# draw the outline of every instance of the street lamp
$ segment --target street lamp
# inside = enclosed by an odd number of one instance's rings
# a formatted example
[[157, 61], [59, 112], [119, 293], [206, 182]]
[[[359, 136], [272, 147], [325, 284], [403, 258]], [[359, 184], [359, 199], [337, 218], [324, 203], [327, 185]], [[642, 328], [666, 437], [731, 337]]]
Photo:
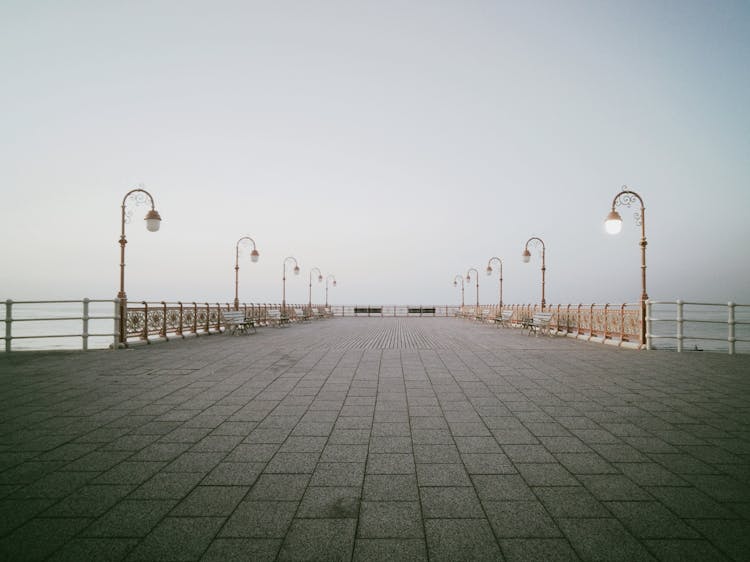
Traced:
[[634, 216], [636, 224], [641, 227], [641, 239], [639, 243], [641, 250], [641, 279], [642, 283], [641, 306], [641, 344], [645, 343], [646, 333], [646, 301], [649, 299], [646, 288], [646, 252], [647, 242], [645, 232], [645, 207], [642, 199], [640, 195], [633, 191], [629, 190], [627, 186], [623, 186], [622, 190], [614, 197], [611, 210], [605, 220], [605, 228], [608, 234], [618, 234], [622, 228], [622, 219], [620, 215], [616, 210], [616, 207], [624, 205], [630, 207], [637, 201], [640, 205], [640, 212], [635, 211]]
[[331, 279], [333, 280], [333, 286], [336, 287], [337, 283], [337, 282], [334, 275], [328, 275], [325, 280], [326, 284], [326, 296], [325, 303], [326, 309], [328, 306], [328, 292], [329, 288], [328, 284]]
[[237, 241], [236, 246], [235, 275], [235, 286], [234, 311], [239, 309], [238, 289], [239, 261], [239, 249], [241, 241], [250, 241], [252, 244], [252, 251], [250, 255], [252, 263], [258, 262], [259, 257], [259, 253], [256, 248], [256, 245], [253, 239], [248, 236], [243, 236]]
[[462, 281], [461, 282], [461, 306], [463, 310], [464, 304], [464, 292], [465, 288], [464, 284], [464, 280], [463, 276], [459, 275], [456, 275], [453, 282], [455, 288], [458, 284], [458, 280]]
[[468, 268], [466, 276], [466, 281], [469, 282], [471, 281], [470, 274], [472, 271], [475, 273], [476, 283], [476, 308], [475, 312], [478, 316], [479, 312], [479, 271], [475, 268]]
[[499, 302], [500, 310], [502, 310], [503, 304], [503, 264], [502, 260], [498, 257], [493, 257], [489, 259], [488, 264], [486, 270], [487, 275], [490, 276], [493, 271], [491, 264], [493, 261], [497, 261], [500, 265], [499, 270]]
[[542, 260], [541, 270], [542, 274], [542, 289], [541, 308], [543, 312], [546, 306], [545, 295], [545, 273], [546, 269], [545, 264], [545, 251], [546, 249], [543, 240], [537, 237], [533, 237], [526, 241], [524, 252], [522, 254], [522, 261], [527, 264], [530, 260], [531, 254], [529, 251], [529, 243], [533, 241], [535, 246], [541, 244], [542, 252], [541, 254]]
[[127, 299], [124, 282], [125, 272], [125, 247], [127, 243], [125, 232], [125, 225], [129, 220], [132, 215], [132, 211], [126, 213], [126, 207], [128, 199], [136, 205], [145, 204], [147, 197], [151, 205], [151, 210], [147, 212], [145, 218], [147, 231], [154, 232], [159, 231], [161, 219], [160, 214], [156, 211], [154, 200], [150, 193], [141, 188], [136, 188], [128, 192], [123, 198], [121, 208], [121, 234], [119, 242], [120, 246], [120, 287], [117, 297], [119, 300], [120, 314], [119, 331], [119, 339], [120, 343], [126, 343], [126, 325]]
[[282, 313], [286, 314], [285, 286], [286, 282], [286, 266], [288, 261], [291, 260], [293, 261], [295, 265], [293, 271], [295, 275], [299, 275], [300, 269], [297, 262], [296, 258], [290, 256], [284, 259], [283, 266], [283, 279], [282, 308]]
[[318, 281], [319, 283], [323, 281], [323, 277], [321, 272], [317, 267], [313, 267], [310, 271], [309, 278], [309, 296], [308, 307], [311, 314], [312, 310], [312, 302], [311, 298], [312, 284], [312, 277], [313, 271], [318, 271]]

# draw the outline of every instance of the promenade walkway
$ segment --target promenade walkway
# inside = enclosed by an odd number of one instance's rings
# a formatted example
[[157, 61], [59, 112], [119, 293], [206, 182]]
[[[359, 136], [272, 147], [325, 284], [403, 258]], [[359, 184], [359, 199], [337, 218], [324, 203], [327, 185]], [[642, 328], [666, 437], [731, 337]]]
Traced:
[[457, 319], [344, 318], [262, 330], [247, 337], [213, 336], [116, 351], [0, 355], [0, 560], [393, 560], [750, 560], [750, 356], [700, 353], [640, 352], [552, 337], [529, 337], [519, 332]]

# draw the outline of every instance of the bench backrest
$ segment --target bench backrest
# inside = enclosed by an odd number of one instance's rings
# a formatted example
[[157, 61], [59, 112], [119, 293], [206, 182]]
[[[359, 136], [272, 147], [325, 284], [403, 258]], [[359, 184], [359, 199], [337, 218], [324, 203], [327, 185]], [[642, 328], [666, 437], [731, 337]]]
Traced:
[[535, 322], [544, 323], [548, 323], [550, 322], [552, 317], [552, 313], [550, 312], [538, 312], [533, 314], [533, 319]]
[[511, 310], [501, 311], [501, 317], [503, 320], [507, 320], [511, 319], [513, 315], [513, 311]]
[[240, 311], [222, 311], [222, 314], [226, 322], [234, 323], [244, 321], [245, 315], [244, 317], [244, 312]]
[[271, 318], [280, 318], [281, 314], [280, 310], [274, 309], [267, 311], [267, 316]]

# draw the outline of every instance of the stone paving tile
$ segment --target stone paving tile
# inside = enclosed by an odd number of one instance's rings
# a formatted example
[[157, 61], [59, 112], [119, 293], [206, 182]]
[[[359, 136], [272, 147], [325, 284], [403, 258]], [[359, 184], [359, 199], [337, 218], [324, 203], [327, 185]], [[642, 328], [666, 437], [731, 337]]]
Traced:
[[486, 519], [433, 519], [425, 522], [425, 530], [430, 560], [451, 562], [453, 561], [502, 560], [501, 552]]
[[[99, 560], [473, 559], [512, 560], [744, 560], [750, 548], [750, 441], [748, 356], [628, 351], [552, 337], [528, 338], [518, 332], [449, 319], [339, 319], [265, 331], [249, 338], [200, 338], [113, 352], [0, 355], [0, 559]], [[373, 330], [391, 335], [387, 346], [377, 342]]]
[[245, 562], [249, 561], [258, 562], [272, 562], [275, 560], [281, 544], [281, 539], [226, 538], [218, 538], [213, 540], [210, 546], [200, 559], [203, 562]]
[[283, 543], [277, 560], [282, 561], [319, 560], [343, 561], [351, 559], [354, 543], [356, 525], [354, 520], [348, 519], [299, 519], [294, 521]]
[[364, 538], [423, 538], [423, 522], [419, 502], [409, 501], [363, 501], [361, 504], [358, 531], [358, 536]]
[[282, 538], [286, 535], [287, 531], [298, 508], [298, 502], [278, 501], [242, 501], [227, 520], [219, 534], [222, 537], [273, 538]]
[[224, 518], [210, 517], [167, 517], [159, 523], [157, 527], [143, 539], [128, 556], [126, 560], [131, 561], [178, 560], [197, 560], [209, 546], [224, 521]]
[[356, 540], [353, 558], [354, 562], [376, 562], [405, 560], [417, 562], [425, 562], [428, 560], [426, 546], [424, 541], [420, 539], [368, 539], [358, 538]]

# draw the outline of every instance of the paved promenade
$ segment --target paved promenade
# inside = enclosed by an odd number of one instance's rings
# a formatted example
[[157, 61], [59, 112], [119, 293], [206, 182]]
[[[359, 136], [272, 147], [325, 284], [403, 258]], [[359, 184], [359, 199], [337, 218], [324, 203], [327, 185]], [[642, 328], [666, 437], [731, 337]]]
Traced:
[[212, 560], [512, 560], [750, 560], [750, 357], [702, 353], [638, 352], [554, 337], [529, 337], [519, 332], [456, 319], [350, 319], [320, 321], [279, 329], [265, 328], [250, 336], [213, 336], [116, 351], [0, 355], [0, 560]]

